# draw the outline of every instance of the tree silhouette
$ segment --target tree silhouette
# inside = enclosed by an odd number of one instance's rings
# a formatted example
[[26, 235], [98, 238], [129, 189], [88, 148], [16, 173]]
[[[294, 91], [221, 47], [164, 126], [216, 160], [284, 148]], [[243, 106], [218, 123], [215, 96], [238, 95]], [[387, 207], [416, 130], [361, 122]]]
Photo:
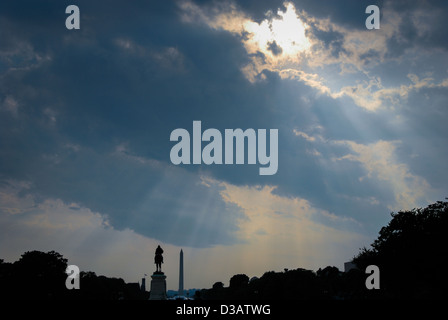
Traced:
[[448, 257], [448, 249], [446, 245], [448, 238], [448, 202], [439, 201], [424, 208], [415, 209], [408, 211], [401, 211], [391, 214], [392, 218], [388, 225], [381, 229], [378, 237], [372, 244], [370, 249], [364, 248], [353, 260], [361, 270], [365, 270], [367, 265], [374, 264], [380, 268], [381, 274], [381, 285], [383, 293], [394, 297], [413, 298], [430, 298], [445, 295], [447, 282], [444, 268], [444, 264]]
[[230, 288], [235, 289], [235, 288], [239, 288], [247, 285], [249, 281], [249, 277], [247, 275], [243, 274], [239, 274], [232, 276], [230, 280]]
[[60, 254], [54, 251], [47, 252], [33, 251], [28, 251], [23, 254], [19, 260], [13, 263], [7, 263], [0, 259], [0, 299], [41, 300], [69, 299], [72, 300], [104, 300], [131, 299], [135, 300], [140, 299], [148, 299], [148, 292], [142, 292], [137, 283], [125, 283], [123, 279], [119, 278], [110, 278], [103, 276], [98, 276], [93, 272], [89, 271], [80, 273], [80, 290], [70, 290], [66, 288], [65, 284], [67, 277], [66, 271], [67, 265], [67, 260]]
[[12, 264], [8, 264], [2, 263], [1, 274], [3, 294], [8, 298], [46, 299], [53, 299], [61, 298], [66, 290], [65, 285], [67, 261], [63, 256], [56, 252], [52, 251], [46, 253], [38, 251], [29, 251], [22, 254], [20, 259]]
[[221, 282], [215, 282], [212, 287], [213, 289], [218, 290], [224, 288], [224, 284]]

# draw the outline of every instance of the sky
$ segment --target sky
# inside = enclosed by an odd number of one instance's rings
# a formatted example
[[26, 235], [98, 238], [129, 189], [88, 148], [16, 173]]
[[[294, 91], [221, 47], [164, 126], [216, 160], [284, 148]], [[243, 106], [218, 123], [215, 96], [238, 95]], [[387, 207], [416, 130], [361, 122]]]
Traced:
[[[232, 275], [262, 276], [264, 272], [300, 268], [315, 270], [331, 265], [343, 270], [343, 264], [373, 242], [382, 226], [388, 225], [390, 213], [424, 206], [447, 197], [448, 117], [448, 3], [437, 1], [339, 1], [321, 0], [274, 1], [270, 0], [224, 1], [179, 0], [167, 1], [6, 1], [0, 3], [0, 258], [13, 263], [27, 250], [57, 251], [82, 270], [139, 283], [154, 271], [154, 250], [160, 243], [164, 252], [168, 289], [177, 289], [180, 248], [184, 253], [185, 288], [209, 288], [219, 280], [227, 286]], [[174, 129], [185, 129], [193, 137], [193, 121], [201, 121], [202, 131], [213, 129], [224, 137], [226, 129], [278, 130], [278, 168], [274, 175], [259, 175], [260, 162], [239, 164], [173, 164], [169, 152], [180, 140], [169, 139]], [[380, 29], [366, 29], [366, 6], [374, 4], [380, 9]], [[66, 7], [73, 4], [79, 6], [80, 29], [66, 29]]]

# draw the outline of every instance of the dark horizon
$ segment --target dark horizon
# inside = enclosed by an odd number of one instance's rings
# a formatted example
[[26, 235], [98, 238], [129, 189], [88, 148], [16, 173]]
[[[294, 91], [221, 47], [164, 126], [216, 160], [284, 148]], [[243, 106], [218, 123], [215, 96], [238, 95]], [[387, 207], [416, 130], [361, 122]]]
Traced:
[[[266, 271], [260, 278], [256, 277], [249, 278], [246, 274], [237, 274], [232, 276], [227, 287], [220, 281], [215, 282], [212, 287], [185, 291], [193, 294], [184, 294], [183, 281], [183, 250], [180, 251], [179, 268], [179, 291], [167, 290], [164, 282], [162, 296], [155, 292], [161, 289], [154, 282], [166, 278], [164, 272], [158, 268], [152, 273], [149, 292], [141, 283], [126, 283], [121, 279], [98, 276], [92, 271], [82, 271], [72, 278], [71, 267], [62, 254], [52, 251], [48, 252], [32, 251], [25, 252], [19, 260], [13, 263], [6, 263], [0, 258], [0, 284], [2, 288], [2, 299], [23, 299], [30, 294], [39, 293], [40, 299], [101, 299], [124, 300], [156, 300], [186, 297], [196, 300], [258, 300], [313, 299], [322, 300], [397, 299], [440, 299], [448, 295], [446, 288], [447, 280], [443, 276], [445, 263], [448, 253], [445, 245], [447, 236], [445, 231], [448, 226], [448, 201], [439, 201], [427, 207], [392, 213], [390, 222], [380, 230], [378, 238], [367, 248], [362, 248], [350, 262], [354, 265], [342, 272], [335, 266], [327, 266], [316, 271], [299, 268], [291, 270], [285, 268], [283, 272]], [[156, 250], [156, 255], [164, 251], [159, 246]]]

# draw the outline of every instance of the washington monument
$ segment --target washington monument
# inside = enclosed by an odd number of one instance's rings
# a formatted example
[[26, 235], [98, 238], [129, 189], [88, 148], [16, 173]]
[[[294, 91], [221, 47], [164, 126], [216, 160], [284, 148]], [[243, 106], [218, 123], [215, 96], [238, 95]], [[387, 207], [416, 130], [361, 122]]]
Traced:
[[178, 296], [184, 296], [184, 287], [183, 270], [183, 252], [181, 248], [180, 255], [179, 273], [179, 283]]

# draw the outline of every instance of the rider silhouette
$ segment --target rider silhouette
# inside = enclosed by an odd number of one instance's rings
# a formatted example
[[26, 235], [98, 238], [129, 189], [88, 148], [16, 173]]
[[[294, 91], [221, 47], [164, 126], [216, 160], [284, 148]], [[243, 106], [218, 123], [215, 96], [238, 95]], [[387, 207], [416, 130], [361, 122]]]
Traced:
[[161, 265], [163, 262], [163, 257], [162, 255], [164, 251], [163, 250], [160, 246], [159, 244], [155, 252], [155, 258], [156, 270], [157, 272], [161, 272]]

